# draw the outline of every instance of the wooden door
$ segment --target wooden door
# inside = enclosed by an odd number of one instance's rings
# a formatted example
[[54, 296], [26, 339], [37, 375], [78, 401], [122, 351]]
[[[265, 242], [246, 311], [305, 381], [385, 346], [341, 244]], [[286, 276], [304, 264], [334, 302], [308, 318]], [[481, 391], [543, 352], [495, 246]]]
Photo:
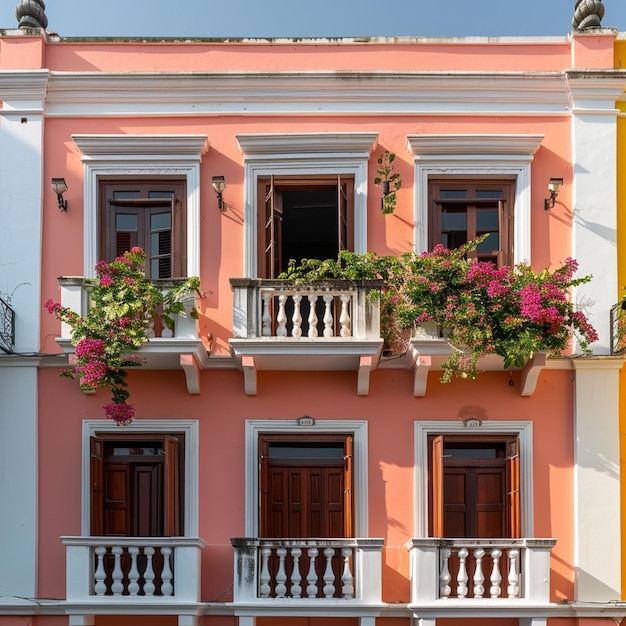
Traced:
[[277, 438], [273, 436], [262, 436], [260, 442], [260, 536], [276, 538], [339, 538], [352, 536], [352, 442], [349, 436], [332, 439], [317, 439]]
[[496, 538], [520, 536], [519, 457], [517, 437], [491, 437], [475, 438], [464, 436], [439, 436], [431, 438], [429, 447], [430, 461], [429, 481], [430, 485], [429, 505], [431, 514], [429, 520], [431, 536], [449, 537]]

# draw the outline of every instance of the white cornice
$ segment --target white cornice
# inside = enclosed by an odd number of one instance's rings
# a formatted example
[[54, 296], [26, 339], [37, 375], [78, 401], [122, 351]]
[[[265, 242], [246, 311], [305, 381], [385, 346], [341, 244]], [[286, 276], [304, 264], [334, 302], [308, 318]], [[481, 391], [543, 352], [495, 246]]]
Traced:
[[0, 100], [3, 104], [0, 114], [16, 114], [33, 111], [42, 111], [48, 83], [49, 74], [48, 70], [2, 70], [0, 74]]
[[332, 153], [336, 156], [349, 155], [362, 155], [369, 156], [376, 145], [378, 133], [327, 132], [323, 133], [262, 134], [241, 134], [235, 135], [241, 150], [247, 157], [266, 158], [275, 158], [275, 155], [280, 155]]
[[139, 73], [52, 72], [48, 94], [47, 116], [110, 116], [133, 115], [152, 116], [170, 114], [183, 116], [276, 114], [285, 115], [329, 115], [333, 114], [394, 115], [428, 114], [445, 115], [473, 114], [478, 115], [562, 115], [568, 112], [569, 98], [564, 74], [559, 72], [435, 72], [334, 71], [311, 71], [307, 72]]
[[421, 135], [407, 135], [407, 144], [416, 158], [427, 155], [431, 157], [442, 155], [449, 160], [452, 155], [486, 155], [490, 157], [499, 156], [522, 157], [529, 162], [542, 143], [543, 135], [537, 134], [518, 135], [508, 134], [456, 134], [444, 135], [423, 134]]
[[121, 155], [126, 159], [138, 156], [145, 160], [149, 160], [153, 157], [161, 160], [166, 157], [170, 161], [172, 157], [181, 158], [190, 157], [199, 160], [203, 154], [207, 152], [209, 146], [207, 136], [200, 134], [178, 135], [84, 135], [76, 134], [71, 137], [82, 154], [84, 160], [103, 161], [119, 161]]

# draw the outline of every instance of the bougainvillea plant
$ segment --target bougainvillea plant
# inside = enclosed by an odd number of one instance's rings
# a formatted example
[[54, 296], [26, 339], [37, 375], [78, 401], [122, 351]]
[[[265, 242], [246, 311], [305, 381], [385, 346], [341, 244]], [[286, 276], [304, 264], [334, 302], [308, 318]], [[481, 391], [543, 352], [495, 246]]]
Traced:
[[486, 237], [482, 237], [459, 248], [451, 250], [439, 245], [429, 252], [379, 257], [372, 253], [363, 255], [342, 251], [336, 260], [320, 261], [305, 259], [299, 266], [291, 262], [288, 272], [282, 276], [302, 282], [332, 278], [350, 279], [380, 279], [384, 285], [375, 295], [380, 298], [381, 335], [390, 350], [406, 349], [407, 341], [404, 337], [422, 323], [430, 322], [450, 345], [453, 350], [442, 366], [441, 382], [450, 382], [454, 376], [476, 378], [479, 358], [492, 354], [502, 356], [505, 368], [520, 367], [537, 352], [544, 351], [557, 357], [566, 350], [573, 336], [584, 353], [590, 352], [589, 345], [599, 338], [582, 311], [577, 310], [572, 299], [573, 288], [589, 281], [592, 277], [573, 278], [578, 267], [575, 260], [568, 258], [557, 270], [536, 272], [527, 264], [499, 267], [493, 262], [475, 261], [468, 257]]
[[[147, 333], [154, 318], [160, 313], [167, 328], [173, 327], [174, 315], [182, 313], [185, 309], [183, 301], [192, 294], [200, 295], [200, 280], [196, 277], [184, 279], [164, 294], [155, 283], [147, 278], [144, 270], [146, 255], [142, 249], [136, 247], [110, 263], [100, 261], [95, 267], [96, 279], [84, 279], [90, 290], [90, 305], [86, 316], [82, 317], [70, 309], [48, 299], [44, 305], [48, 312], [71, 327], [71, 341], [75, 348], [76, 363], [73, 367], [62, 370], [62, 375], [79, 379], [81, 388], [86, 391], [94, 391], [98, 388], [110, 388], [112, 397], [110, 402], [103, 407], [107, 418], [114, 420], [118, 425], [130, 424], [135, 413], [134, 406], [128, 403], [130, 395], [127, 389], [126, 368], [141, 365], [141, 358], [128, 353], [139, 349], [149, 340]], [[193, 307], [190, 315], [197, 316], [196, 311]]]

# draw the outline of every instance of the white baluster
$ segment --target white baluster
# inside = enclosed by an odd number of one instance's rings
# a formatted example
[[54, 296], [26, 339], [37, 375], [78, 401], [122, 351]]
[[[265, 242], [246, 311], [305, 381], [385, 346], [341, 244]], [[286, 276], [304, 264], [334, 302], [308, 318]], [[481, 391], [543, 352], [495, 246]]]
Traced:
[[474, 551], [475, 565], [475, 570], [473, 579], [474, 587], [474, 598], [482, 598], [484, 594], [484, 576], [482, 566], [482, 560], [485, 553], [485, 549], [479, 548]]
[[154, 318], [146, 316], [145, 315], [147, 322], [147, 328], [146, 326], [145, 336], [150, 339], [155, 337], [154, 322]]
[[173, 587], [172, 582], [173, 574], [172, 572], [170, 558], [172, 551], [171, 547], [162, 546], [160, 550], [163, 557], [163, 569], [161, 575], [162, 584], [161, 587], [161, 592], [164, 597], [173, 596]]
[[302, 588], [300, 584], [302, 578], [300, 572], [299, 560], [302, 553], [301, 549], [296, 547], [291, 549], [291, 554], [293, 561], [293, 566], [291, 578], [291, 586], [290, 593], [293, 598], [301, 598]]
[[341, 303], [340, 326], [341, 329], [340, 332], [341, 337], [351, 337], [351, 322], [350, 317], [348, 311], [348, 304], [350, 301], [350, 295], [346, 294], [342, 294], [340, 297]]
[[285, 569], [285, 560], [287, 552], [286, 548], [277, 548], [277, 554], [279, 558], [279, 562], [278, 571], [276, 575], [276, 585], [275, 589], [276, 597], [280, 598], [284, 598], [286, 594], [286, 586], [285, 584], [287, 577]]
[[318, 330], [317, 328], [318, 320], [316, 308], [316, 305], [318, 298], [317, 294], [312, 294], [307, 296], [310, 306], [308, 320], [308, 338], [318, 338]]
[[271, 555], [271, 547], [267, 546], [263, 546], [260, 550], [261, 558], [260, 586], [259, 590], [261, 598], [269, 598], [271, 589], [270, 584], [269, 559]]
[[307, 577], [307, 595], [312, 598], [317, 596], [317, 583], [318, 577], [315, 568], [315, 560], [319, 553], [318, 548], [309, 548], [307, 551], [310, 560], [309, 569]]
[[264, 291], [262, 293], [262, 300], [263, 304], [261, 321], [262, 325], [262, 331], [261, 329], [262, 336], [271, 336], [272, 332], [272, 321], [270, 313], [270, 302], [272, 298], [272, 292]]
[[302, 335], [302, 317], [300, 309], [300, 304], [302, 299], [302, 295], [298, 293], [295, 293], [292, 298], [294, 303], [294, 310], [292, 318], [292, 337], [299, 339]]
[[334, 548], [328, 547], [324, 549], [323, 553], [326, 559], [326, 565], [323, 577], [325, 584], [323, 588], [323, 592], [326, 598], [332, 598], [334, 594], [335, 590], [334, 584], [335, 578], [332, 568], [332, 559], [335, 553]]
[[507, 590], [509, 598], [518, 598], [520, 593], [519, 584], [518, 562], [519, 550], [515, 549], [508, 550], [509, 563], [508, 580], [508, 588]]
[[334, 297], [332, 294], [323, 294], [323, 300], [325, 304], [325, 312], [323, 317], [324, 327], [324, 337], [334, 337], [333, 328], [333, 322], [332, 307], [331, 307]]
[[459, 569], [457, 577], [457, 598], [466, 598], [468, 594], [468, 585], [467, 562], [468, 551], [466, 548], [462, 548], [458, 551], [459, 563]]
[[105, 585], [106, 574], [104, 566], [104, 557], [107, 551], [106, 547], [102, 546], [96, 546], [95, 550], [97, 565], [96, 570], [94, 575], [95, 581], [94, 591], [96, 595], [105, 595], [106, 591], [106, 583]]
[[490, 578], [491, 584], [490, 590], [490, 594], [492, 598], [496, 598], [500, 596], [501, 592], [501, 582], [502, 578], [501, 576], [500, 569], [499, 560], [502, 554], [501, 550], [496, 548], [491, 551], [491, 555], [493, 562], [493, 566]]
[[123, 572], [121, 568], [121, 555], [123, 551], [122, 547], [118, 546], [113, 546], [111, 551], [114, 556], [114, 568], [112, 574], [112, 584], [111, 588], [113, 595], [120, 596], [123, 590], [123, 585], [122, 581], [123, 577]]
[[143, 576], [144, 578], [144, 596], [153, 596], [155, 591], [155, 587], [154, 583], [155, 575], [153, 567], [153, 556], [156, 550], [152, 547], [148, 546], [143, 549], [144, 554], [146, 557], [146, 568]]
[[135, 596], [138, 594], [140, 587], [138, 583], [139, 575], [137, 564], [137, 556], [139, 552], [139, 548], [135, 546], [128, 547], [128, 552], [131, 557], [131, 566], [128, 575], [129, 582], [128, 586], [128, 590], [130, 595]]
[[350, 558], [352, 554], [352, 548], [343, 547], [341, 552], [343, 560], [342, 585], [342, 596], [347, 599], [352, 599], [354, 596], [354, 578], [350, 569]]
[[287, 297], [282, 293], [278, 298], [279, 308], [276, 320], [277, 322], [277, 326], [276, 335], [279, 337], [287, 337], [287, 331], [286, 327], [287, 319], [285, 308], [285, 305]]
[[451, 577], [449, 570], [449, 559], [451, 554], [451, 550], [447, 548], [442, 548], [440, 553], [441, 565], [441, 570], [439, 579], [440, 591], [440, 598], [444, 599], [449, 598], [451, 591], [450, 583]]

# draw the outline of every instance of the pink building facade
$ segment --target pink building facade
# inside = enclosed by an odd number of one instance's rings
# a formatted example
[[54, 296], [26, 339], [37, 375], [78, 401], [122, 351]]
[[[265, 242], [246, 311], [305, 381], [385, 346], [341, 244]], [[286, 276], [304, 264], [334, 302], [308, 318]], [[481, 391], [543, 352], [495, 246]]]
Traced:
[[[1, 424], [0, 624], [39, 625], [302, 623], [319, 619], [364, 626], [492, 619], [521, 624], [621, 620], [620, 462], [618, 428], [619, 358], [612, 357], [609, 310], [618, 297], [616, 243], [616, 99], [625, 91], [622, 71], [613, 69], [614, 30], [600, 29], [566, 37], [507, 40], [126, 41], [65, 39], [36, 30], [0, 31], [0, 295], [15, 313], [15, 336], [0, 357]], [[479, 377], [440, 384], [441, 364], [450, 349], [445, 341], [414, 337], [400, 355], [385, 352], [376, 308], [355, 285], [324, 292], [307, 285], [321, 320], [328, 314], [334, 336], [307, 336], [308, 317], [294, 324], [294, 294], [274, 279], [290, 256], [334, 257], [340, 248], [391, 255], [431, 249], [442, 232], [454, 244], [455, 226], [438, 224], [445, 197], [462, 210], [475, 234], [486, 228], [469, 208], [487, 207], [504, 262], [554, 268], [572, 255], [594, 280], [576, 290], [600, 336], [589, 357], [574, 353], [553, 360], [537, 355], [522, 368], [506, 370], [496, 356], [481, 362]], [[42, 305], [50, 297], [84, 315], [89, 301], [83, 278], [93, 277], [96, 263], [134, 244], [152, 252], [152, 278], [201, 277], [200, 319], [180, 318], [171, 336], [157, 334], [139, 352], [145, 363], [127, 374], [136, 419], [122, 428], [104, 418], [105, 391], [88, 394], [58, 372], [74, 358], [69, 332]], [[387, 149], [402, 180], [394, 213], [383, 215], [375, 169]], [[438, 530], [440, 471], [446, 501], [465, 521], [443, 536]], [[553, 206], [544, 208], [550, 178], [564, 179]], [[49, 184], [52, 177], [65, 179], [64, 211]], [[501, 530], [487, 533], [471, 521], [490, 518]], [[226, 182], [219, 200], [211, 183], [218, 176]], [[286, 322], [281, 321], [280, 297], [286, 298]], [[104, 510], [93, 508], [98, 491]]]

